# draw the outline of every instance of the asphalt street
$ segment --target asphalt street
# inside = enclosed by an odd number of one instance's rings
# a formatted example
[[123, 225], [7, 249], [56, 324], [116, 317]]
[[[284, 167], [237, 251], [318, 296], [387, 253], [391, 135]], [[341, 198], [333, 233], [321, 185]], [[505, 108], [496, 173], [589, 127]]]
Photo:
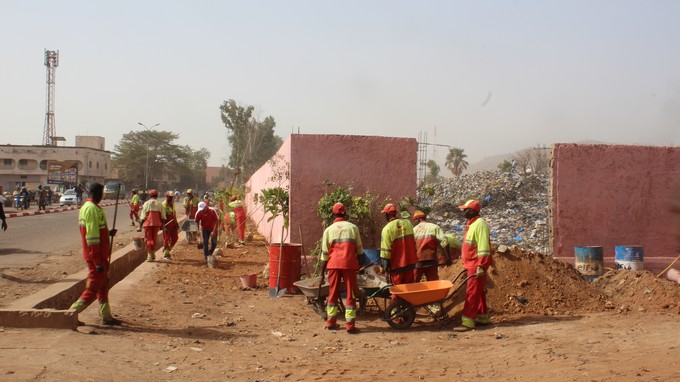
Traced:
[[[78, 210], [67, 211], [10, 218], [6, 220], [8, 225], [8, 231], [0, 231], [0, 269], [28, 267], [32, 266], [39, 262], [45, 261], [48, 256], [58, 254], [62, 255], [72, 253], [80, 254], [80, 237], [78, 223]], [[119, 233], [115, 241], [124, 240], [128, 242], [131, 236], [139, 236], [130, 225], [128, 215], [130, 210], [125, 203], [119, 205], [116, 227]], [[114, 212], [114, 206], [106, 206], [105, 209], [110, 229], [112, 227]]]

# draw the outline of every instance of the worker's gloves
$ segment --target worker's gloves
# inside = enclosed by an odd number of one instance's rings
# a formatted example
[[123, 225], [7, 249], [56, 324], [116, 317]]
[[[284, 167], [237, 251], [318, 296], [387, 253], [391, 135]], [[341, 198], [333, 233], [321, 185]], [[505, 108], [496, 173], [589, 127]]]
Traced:
[[95, 268], [98, 273], [102, 273], [104, 272], [104, 268], [102, 264], [97, 264]]
[[483, 276], [485, 273], [484, 268], [480, 266], [478, 266], [476, 270], [475, 276], [480, 277], [478, 276]]
[[112, 237], [114, 237], [116, 235], [117, 231], [117, 229], [111, 229], [109, 232], [109, 236]]

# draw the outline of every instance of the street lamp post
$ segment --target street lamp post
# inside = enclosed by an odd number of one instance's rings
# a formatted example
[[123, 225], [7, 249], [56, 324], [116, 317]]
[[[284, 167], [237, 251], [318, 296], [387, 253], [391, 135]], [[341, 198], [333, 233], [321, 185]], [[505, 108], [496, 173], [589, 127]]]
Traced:
[[[146, 157], [145, 178], [145, 191], [149, 190], [148, 189], [148, 185], [149, 165], [149, 145], [148, 138], [147, 136], [146, 143], [147, 148], [146, 153]], [[160, 124], [161, 123], [156, 123], [156, 124], [150, 127], [150, 128], [140, 122], [137, 123], [145, 129], [145, 131], [149, 131]]]

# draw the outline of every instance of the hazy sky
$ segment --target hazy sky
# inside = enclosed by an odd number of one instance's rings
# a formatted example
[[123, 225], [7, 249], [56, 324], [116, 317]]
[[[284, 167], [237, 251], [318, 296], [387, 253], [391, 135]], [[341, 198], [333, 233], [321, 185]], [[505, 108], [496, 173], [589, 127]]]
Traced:
[[[210, 165], [223, 165], [228, 157], [227, 132], [220, 119], [219, 106], [227, 98], [254, 107], [261, 120], [271, 114], [277, 122], [276, 133], [286, 139], [293, 130], [311, 134], [345, 134], [416, 137], [426, 131], [430, 142], [464, 148], [471, 164], [485, 157], [536, 145], [591, 140], [627, 144], [677, 145], [680, 141], [680, 1], [332, 1], [0, 1], [0, 144], [41, 144], [46, 112], [46, 68], [43, 61], [44, 49], [60, 51], [60, 64], [56, 71], [56, 132], [73, 146], [76, 135], [104, 135], [110, 151], [124, 133], [140, 129], [139, 122], [181, 134], [178, 143], [211, 150]], [[441, 162], [447, 149], [438, 148]]]

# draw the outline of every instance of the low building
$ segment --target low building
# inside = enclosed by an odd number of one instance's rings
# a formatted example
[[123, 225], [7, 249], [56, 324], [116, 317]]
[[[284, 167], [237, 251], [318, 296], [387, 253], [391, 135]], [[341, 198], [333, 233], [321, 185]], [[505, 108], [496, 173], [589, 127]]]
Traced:
[[111, 176], [111, 152], [105, 149], [105, 138], [97, 136], [76, 136], [75, 146], [12, 145], [10, 144], [0, 145], [0, 185], [6, 191], [10, 191], [18, 187], [25, 186], [29, 187], [40, 184], [46, 185], [50, 184], [57, 188], [66, 188], [71, 187], [78, 183], [104, 182]]

